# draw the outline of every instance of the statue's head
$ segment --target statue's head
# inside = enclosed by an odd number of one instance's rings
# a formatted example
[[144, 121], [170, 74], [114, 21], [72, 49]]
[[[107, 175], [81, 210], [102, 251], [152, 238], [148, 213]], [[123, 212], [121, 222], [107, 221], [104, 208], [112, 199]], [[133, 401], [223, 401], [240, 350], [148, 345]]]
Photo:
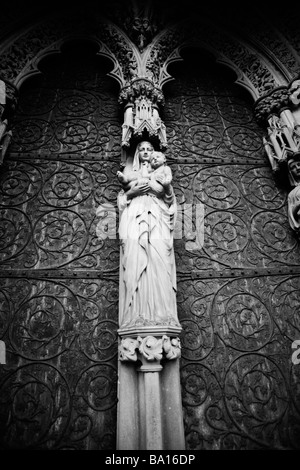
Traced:
[[165, 155], [161, 152], [157, 151], [153, 151], [151, 157], [151, 166], [155, 169], [165, 164], [166, 160], [166, 159]]
[[294, 186], [300, 184], [300, 154], [295, 154], [289, 158], [287, 163], [288, 167], [289, 177], [291, 185]]
[[141, 162], [150, 161], [150, 158], [154, 150], [153, 145], [148, 141], [143, 141], [138, 144], [137, 149], [139, 160]]

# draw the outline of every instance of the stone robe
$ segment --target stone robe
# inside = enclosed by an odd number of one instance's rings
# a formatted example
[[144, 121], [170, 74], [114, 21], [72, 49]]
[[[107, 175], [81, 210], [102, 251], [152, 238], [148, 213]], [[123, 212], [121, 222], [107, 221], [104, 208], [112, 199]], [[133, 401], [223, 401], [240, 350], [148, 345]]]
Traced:
[[170, 196], [163, 196], [156, 191], [154, 184], [150, 193], [127, 200], [126, 194], [123, 190], [119, 193], [118, 202], [120, 214], [119, 235], [121, 244], [120, 253], [119, 323], [121, 328], [160, 325], [180, 326], [177, 317], [176, 292], [176, 271], [173, 244], [173, 235], [176, 213], [176, 202], [174, 193]]

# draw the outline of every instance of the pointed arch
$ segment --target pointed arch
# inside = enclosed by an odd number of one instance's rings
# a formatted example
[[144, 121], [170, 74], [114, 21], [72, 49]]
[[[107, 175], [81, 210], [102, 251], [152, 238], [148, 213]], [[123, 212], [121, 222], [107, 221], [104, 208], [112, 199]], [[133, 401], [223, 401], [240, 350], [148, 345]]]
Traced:
[[[213, 54], [218, 62], [222, 63], [236, 72], [238, 83], [246, 88], [251, 94], [256, 99], [274, 88], [287, 84], [291, 76], [285, 66], [277, 61], [272, 63], [272, 56], [264, 53], [265, 47], [260, 48], [249, 41], [241, 38], [218, 25], [214, 24], [208, 20], [196, 17], [198, 18], [184, 20], [162, 31], [155, 39], [145, 54], [143, 65], [145, 75], [152, 78], [160, 87], [172, 78], [168, 72], [168, 65], [175, 61], [181, 60], [181, 50], [185, 47], [200, 47], [207, 50]], [[160, 67], [156, 66], [159, 60]]]
[[115, 79], [121, 87], [125, 85], [133, 78], [139, 74], [139, 54], [137, 48], [123, 31], [113, 23], [98, 15], [97, 18], [83, 19], [79, 17], [66, 18], [56, 17], [45, 18], [14, 34], [0, 52], [1, 64], [4, 78], [10, 81], [19, 87], [26, 78], [37, 73], [40, 60], [49, 55], [59, 54], [64, 43], [71, 40], [87, 40], [98, 44], [98, 54], [108, 58], [112, 61], [113, 67], [109, 75]]

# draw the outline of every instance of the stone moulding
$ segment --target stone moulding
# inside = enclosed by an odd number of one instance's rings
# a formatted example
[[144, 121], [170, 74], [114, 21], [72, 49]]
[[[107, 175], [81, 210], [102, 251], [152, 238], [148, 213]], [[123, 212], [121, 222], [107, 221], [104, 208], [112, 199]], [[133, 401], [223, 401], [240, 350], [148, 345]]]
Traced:
[[197, 18], [189, 18], [167, 28], [156, 36], [147, 51], [143, 64], [146, 76], [152, 79], [155, 84], [162, 87], [164, 83], [173, 79], [167, 69], [170, 62], [181, 60], [181, 51], [185, 46], [202, 47], [208, 50], [215, 56], [216, 60], [234, 70], [237, 75], [236, 82], [248, 90], [255, 99], [278, 86], [286, 84], [286, 79], [280, 63], [270, 61], [266, 54], [261, 53], [262, 46], [258, 43], [254, 49], [251, 42], [244, 41], [240, 36], [235, 36], [232, 32], [214, 24], [208, 20]]

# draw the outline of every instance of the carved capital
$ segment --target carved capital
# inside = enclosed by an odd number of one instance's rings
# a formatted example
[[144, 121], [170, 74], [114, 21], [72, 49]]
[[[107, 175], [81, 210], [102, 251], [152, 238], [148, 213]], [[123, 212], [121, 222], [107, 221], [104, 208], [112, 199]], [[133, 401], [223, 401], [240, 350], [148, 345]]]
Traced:
[[121, 339], [121, 342], [119, 346], [119, 359], [122, 361], [137, 361], [137, 353], [136, 351], [139, 347], [139, 340], [128, 337], [125, 337], [127, 338]]
[[279, 115], [283, 110], [288, 109], [292, 110], [299, 107], [300, 103], [300, 77], [291, 82], [288, 86], [280, 86], [258, 99], [255, 104], [255, 116], [258, 122], [266, 125], [272, 115]]
[[132, 80], [130, 84], [122, 88], [119, 95], [119, 101], [121, 104], [134, 103], [136, 99], [143, 97], [151, 100], [152, 104], [164, 104], [164, 96], [162, 90], [154, 85], [152, 81], [146, 78], [137, 78]]
[[262, 124], [267, 124], [270, 117], [274, 114], [278, 114], [284, 109], [289, 107], [289, 98], [290, 92], [286, 86], [282, 86], [273, 90], [266, 95], [257, 100], [255, 104], [255, 116], [258, 122]]
[[128, 337], [122, 338], [119, 348], [119, 357], [120, 361], [136, 361], [139, 359], [144, 363], [153, 361], [158, 362], [164, 358], [169, 360], [173, 360], [179, 358], [181, 354], [181, 348], [180, 339], [177, 337], [170, 337], [166, 335], [158, 336], [149, 335], [145, 336], [139, 336], [136, 338]]
[[167, 359], [175, 359], [180, 357], [181, 355], [181, 345], [180, 340], [177, 336], [177, 338], [171, 338], [165, 335], [162, 337], [163, 349], [164, 351]]
[[149, 336], [142, 338], [143, 337], [138, 337], [139, 347], [139, 352], [143, 355], [146, 360], [150, 361], [157, 360], [161, 360], [163, 351], [162, 346], [162, 338], [157, 338], [153, 336]]

